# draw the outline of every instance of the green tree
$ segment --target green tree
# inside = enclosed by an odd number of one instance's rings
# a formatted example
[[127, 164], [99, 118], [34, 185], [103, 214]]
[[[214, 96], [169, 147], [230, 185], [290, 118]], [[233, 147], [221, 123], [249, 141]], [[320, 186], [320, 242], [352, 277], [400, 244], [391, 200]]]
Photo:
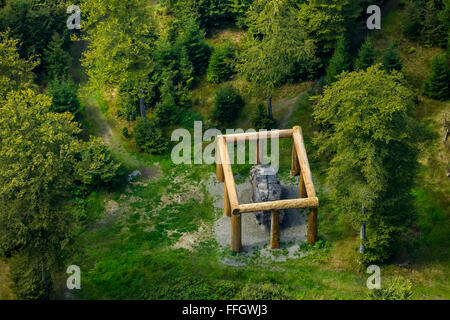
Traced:
[[233, 123], [237, 119], [239, 112], [245, 104], [243, 99], [237, 90], [230, 85], [226, 85], [219, 88], [215, 96], [215, 103], [212, 118], [216, 121], [221, 125], [228, 125]]
[[[13, 289], [18, 298], [48, 298], [55, 272], [60, 271], [73, 226], [73, 215], [68, 198], [71, 189], [74, 185], [85, 182], [79, 176], [100, 174], [104, 177], [114, 174], [114, 166], [109, 165], [103, 166], [104, 154], [92, 157], [84, 157], [84, 152], [89, 149], [84, 142], [78, 140], [77, 136], [81, 131], [70, 113], [59, 114], [50, 111], [51, 98], [28, 90], [19, 92], [11, 91], [4, 102], [0, 106], [0, 254], [12, 255], [11, 265], [13, 285]], [[91, 148], [100, 148], [100, 142], [96, 140]]]
[[274, 121], [270, 119], [267, 113], [267, 110], [265, 109], [263, 104], [258, 104], [257, 109], [253, 115], [252, 120], [252, 124], [254, 129], [259, 130], [264, 129], [271, 130], [275, 125]]
[[84, 38], [89, 44], [82, 61], [83, 65], [86, 69], [91, 87], [99, 89], [108, 89], [112, 86], [119, 86], [126, 81], [133, 86], [133, 94], [138, 96], [141, 116], [146, 117], [145, 100], [145, 90], [149, 74], [153, 71], [152, 51], [156, 37], [154, 33], [155, 29], [151, 6], [144, 5], [138, 0], [107, 0], [103, 1], [87, 0], [81, 3], [81, 9], [87, 18], [83, 19], [82, 27], [85, 32]]
[[178, 106], [177, 106], [175, 98], [175, 92], [172, 81], [169, 75], [163, 77], [166, 79], [161, 89], [161, 101], [158, 105], [156, 111], [157, 118], [160, 125], [165, 126], [175, 123], [179, 114]]
[[139, 117], [136, 122], [134, 129], [135, 142], [137, 146], [140, 150], [156, 154], [159, 154], [163, 152], [167, 149], [167, 143], [164, 138], [161, 129], [159, 129], [156, 123], [153, 119], [150, 119]]
[[32, 71], [39, 63], [34, 56], [27, 59], [21, 59], [18, 52], [19, 44], [19, 40], [11, 39], [9, 32], [0, 32], [0, 102], [6, 97], [7, 93], [13, 90], [18, 90], [33, 87], [33, 83], [34, 75]]
[[411, 189], [413, 184], [417, 162], [414, 135], [414, 125], [411, 115], [415, 100], [413, 92], [404, 85], [405, 81], [401, 74], [396, 72], [389, 74], [377, 65], [361, 71], [349, 73], [344, 72], [335, 83], [325, 89], [323, 95], [317, 98], [314, 116], [322, 130], [313, 141], [319, 152], [329, 160], [326, 180], [333, 202], [352, 224], [356, 228], [367, 223], [368, 235], [363, 241], [361, 260], [366, 263], [385, 261], [393, 254], [392, 245], [412, 222], [414, 218], [414, 212], [411, 206]]
[[443, 1], [440, 0], [428, 0], [425, 5], [423, 12], [423, 20], [421, 32], [421, 38], [425, 45], [431, 46], [434, 45], [445, 45], [447, 33], [445, 29], [445, 25], [439, 20], [439, 7]]
[[296, 10], [285, 0], [279, 1], [255, 0], [249, 12], [248, 21], [249, 30], [239, 61], [238, 70], [243, 74], [253, 87], [260, 89], [265, 88], [267, 92], [268, 106], [268, 115], [272, 120], [272, 92], [274, 88], [284, 83], [287, 79], [300, 75], [306, 77], [311, 74], [309, 72], [317, 62], [315, 55], [315, 42], [307, 39], [304, 29], [298, 27], [298, 19]]
[[399, 57], [395, 50], [393, 45], [390, 45], [385, 51], [382, 58], [383, 66], [383, 68], [389, 72], [393, 70], [401, 71], [402, 67], [402, 65]]
[[48, 48], [44, 49], [43, 62], [47, 75], [48, 80], [52, 80], [56, 78], [60, 79], [67, 78], [71, 61], [72, 59], [69, 53], [63, 49], [64, 42], [64, 38], [59, 35], [60, 34], [55, 34], [52, 38], [52, 40], [49, 44]]
[[327, 81], [329, 85], [334, 82], [337, 76], [344, 71], [348, 71], [350, 67], [350, 61], [348, 53], [348, 45], [345, 37], [340, 37], [337, 41], [336, 47], [331, 58], [329, 65], [327, 69]]
[[234, 49], [232, 43], [228, 42], [216, 47], [210, 59], [208, 68], [207, 73], [207, 80], [212, 83], [220, 83], [229, 80], [232, 75], [234, 71], [234, 56], [235, 58]]
[[402, 21], [403, 32], [405, 36], [409, 39], [413, 40], [417, 40], [420, 35], [421, 30], [422, 26], [421, 19], [421, 11], [416, 2], [412, 0], [410, 0], [406, 5]]
[[355, 69], [358, 70], [363, 70], [371, 66], [375, 63], [376, 55], [375, 49], [374, 48], [369, 38], [366, 38], [358, 53], [358, 56], [355, 62]]
[[51, 111], [60, 113], [69, 112], [76, 116], [80, 109], [80, 103], [78, 97], [78, 93], [77, 86], [71, 81], [64, 80], [66, 81], [53, 80], [49, 85], [48, 94], [52, 98]]
[[432, 59], [431, 73], [424, 85], [424, 94], [434, 99], [445, 100], [450, 97], [450, 73], [447, 58], [445, 54], [438, 54]]
[[28, 59], [35, 55], [42, 56], [44, 51], [52, 40], [53, 35], [57, 33], [64, 36], [68, 31], [66, 24], [67, 16], [66, 11], [68, 6], [65, 0], [7, 0], [5, 6], [0, 9], [0, 31], [5, 31], [10, 29], [11, 35], [14, 39], [19, 39], [22, 44], [19, 50], [20, 56], [23, 58]]

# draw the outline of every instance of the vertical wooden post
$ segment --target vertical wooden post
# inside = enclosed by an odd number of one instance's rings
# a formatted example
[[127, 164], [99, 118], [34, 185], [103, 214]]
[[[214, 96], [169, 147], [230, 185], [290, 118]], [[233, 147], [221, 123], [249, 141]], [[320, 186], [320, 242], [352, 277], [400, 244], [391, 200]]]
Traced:
[[279, 217], [279, 211], [275, 210], [271, 210], [271, 221], [270, 242], [270, 248], [273, 249], [279, 249], [280, 247], [280, 238]]
[[241, 236], [241, 216], [240, 214], [236, 215], [232, 214], [231, 217], [231, 249], [232, 251], [237, 253], [241, 251], [242, 247]]
[[228, 193], [227, 189], [226, 182], [224, 182], [224, 215], [228, 217], [231, 217], [231, 208]]
[[224, 177], [224, 173], [223, 169], [222, 162], [220, 154], [221, 150], [220, 149], [220, 145], [218, 142], [218, 138], [216, 138], [216, 151], [215, 149], [216, 155], [216, 177], [219, 182], [223, 182], [225, 181]]
[[303, 172], [300, 172], [299, 179], [299, 190], [300, 198], [306, 198], [307, 196], [306, 188], [305, 185], [303, 177]]
[[316, 208], [311, 208], [309, 209], [308, 222], [307, 239], [309, 244], [313, 245], [317, 242], [318, 238], [318, 232], [317, 221], [318, 209]]
[[291, 172], [291, 176], [295, 177], [295, 176], [299, 175], [300, 171], [299, 162], [295, 148], [294, 144], [292, 150]]

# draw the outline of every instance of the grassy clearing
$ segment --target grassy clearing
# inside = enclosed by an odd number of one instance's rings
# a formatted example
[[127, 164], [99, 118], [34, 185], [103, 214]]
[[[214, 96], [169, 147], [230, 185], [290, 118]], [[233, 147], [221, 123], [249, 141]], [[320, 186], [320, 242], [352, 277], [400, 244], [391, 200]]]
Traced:
[[8, 278], [8, 272], [9, 268], [5, 261], [4, 262], [1, 258], [0, 261], [0, 300], [9, 300], [13, 299], [13, 295], [10, 289], [11, 282]]
[[[83, 272], [81, 298], [96, 299], [223, 299], [246, 298], [337, 299], [366, 299], [368, 292], [365, 283], [368, 276], [357, 262], [359, 241], [355, 229], [346, 223], [342, 216], [336, 213], [327, 197], [324, 185], [325, 164], [316, 156], [311, 140], [316, 130], [312, 116], [312, 104], [307, 91], [311, 84], [286, 85], [274, 92], [274, 115], [281, 120], [294, 104], [286, 126], [302, 125], [314, 180], [321, 203], [319, 214], [320, 238], [331, 241], [331, 248], [323, 249], [305, 257], [281, 262], [250, 260], [243, 267], [229, 267], [220, 261], [231, 254], [230, 250], [218, 248], [213, 236], [213, 222], [222, 213], [214, 211], [213, 201], [201, 181], [208, 178], [214, 167], [205, 165], [173, 166], [168, 155], [158, 157], [139, 153], [131, 140], [120, 136], [121, 128], [129, 123], [116, 119], [114, 102], [93, 98], [85, 100], [86, 108], [103, 112], [91, 114], [91, 132], [104, 137], [100, 128], [106, 123], [111, 131], [110, 141], [117, 156], [130, 168], [159, 164], [164, 174], [155, 179], [135, 181], [126, 191], [96, 192], [89, 197], [87, 209], [90, 217], [78, 231], [76, 237], [77, 252], [69, 262], [80, 265]], [[416, 115], [426, 127], [428, 134], [421, 143], [421, 168], [414, 194], [419, 217], [417, 224], [422, 233], [413, 253], [400, 258], [400, 262], [412, 260], [412, 266], [394, 263], [381, 266], [383, 283], [400, 276], [413, 281], [413, 299], [450, 299], [448, 251], [449, 236], [448, 183], [443, 173], [448, 163], [448, 148], [441, 144], [442, 131], [441, 118], [450, 105], [420, 96]], [[418, 93], [429, 69], [428, 64], [438, 49], [422, 47], [403, 39], [399, 33], [398, 10], [384, 18], [383, 30], [373, 36], [374, 44], [379, 54], [391, 42], [395, 42], [403, 62], [405, 75]], [[202, 79], [193, 93], [193, 110], [202, 116], [207, 124], [214, 104], [214, 94], [218, 87]], [[230, 82], [242, 92], [246, 105], [235, 127], [250, 128], [249, 115], [254, 112], [257, 104], [266, 102], [264, 91], [257, 94], [245, 90], [246, 82], [237, 78]], [[292, 142], [284, 140], [280, 144], [281, 178], [288, 179]], [[238, 42], [243, 35], [234, 29], [212, 33], [209, 43], [216, 44], [227, 38]], [[235, 166], [233, 171], [245, 177], [250, 166]], [[178, 245], [188, 237], [195, 240], [193, 245], [186, 249]], [[415, 53], [408, 53], [411, 46], [416, 48]]]

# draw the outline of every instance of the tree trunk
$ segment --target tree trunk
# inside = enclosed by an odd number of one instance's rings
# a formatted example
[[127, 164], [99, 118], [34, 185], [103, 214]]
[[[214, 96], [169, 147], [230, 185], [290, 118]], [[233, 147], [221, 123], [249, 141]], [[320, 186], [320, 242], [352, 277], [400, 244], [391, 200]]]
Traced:
[[139, 91], [139, 101], [140, 111], [141, 117], [146, 118], [145, 101], [144, 97], [143, 92], [142, 86], [140, 84]]
[[365, 248], [363, 244], [364, 239], [365, 240], [366, 222], [364, 221], [361, 222], [360, 233], [360, 240], [361, 238], [360, 247], [360, 252], [362, 255], [365, 251]]
[[272, 91], [270, 87], [269, 89], [268, 104], [268, 113], [269, 119], [273, 121], [272, 104], [272, 94], [271, 96]]

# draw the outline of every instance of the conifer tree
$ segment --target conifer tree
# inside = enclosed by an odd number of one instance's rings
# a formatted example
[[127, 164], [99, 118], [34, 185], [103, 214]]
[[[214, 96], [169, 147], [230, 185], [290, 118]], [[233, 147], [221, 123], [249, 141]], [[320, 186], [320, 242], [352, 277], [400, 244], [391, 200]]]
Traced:
[[399, 57], [395, 50], [393, 45], [390, 45], [386, 50], [383, 55], [382, 60], [384, 69], [389, 72], [393, 70], [401, 71], [402, 67], [402, 65]]
[[342, 71], [347, 71], [350, 67], [350, 63], [348, 54], [347, 49], [347, 42], [344, 35], [337, 40], [335, 51], [334, 51], [327, 69], [327, 81], [329, 84], [333, 83], [338, 75], [342, 73]]
[[424, 86], [424, 91], [425, 95], [435, 99], [441, 100], [445, 100], [449, 98], [450, 94], [450, 74], [448, 66], [448, 62], [445, 54], [438, 54], [433, 58], [432, 62], [431, 73], [426, 82]]
[[371, 66], [375, 63], [376, 55], [376, 53], [374, 48], [369, 38], [367, 38], [361, 47], [359, 51], [357, 60], [355, 62], [355, 69], [358, 70], [363, 70]]

